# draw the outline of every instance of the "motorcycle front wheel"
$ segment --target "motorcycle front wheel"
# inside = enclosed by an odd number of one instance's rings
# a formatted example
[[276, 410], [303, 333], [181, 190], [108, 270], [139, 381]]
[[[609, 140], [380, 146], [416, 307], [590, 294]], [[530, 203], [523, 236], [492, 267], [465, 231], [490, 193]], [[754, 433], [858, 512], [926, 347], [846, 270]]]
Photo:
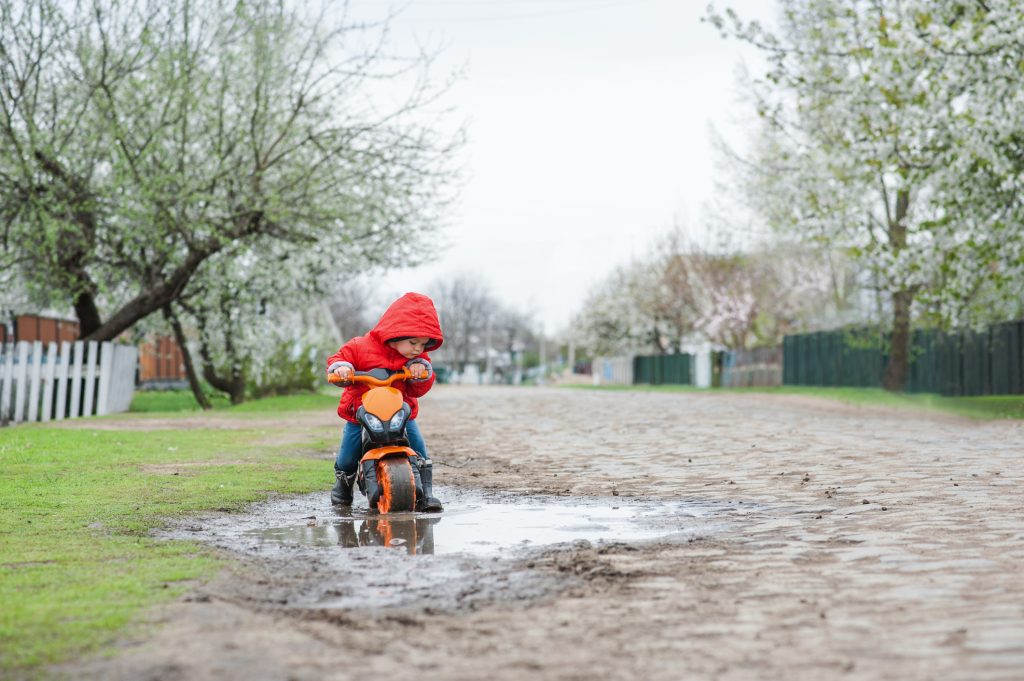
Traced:
[[377, 505], [379, 513], [402, 512], [410, 512], [415, 509], [416, 497], [415, 479], [410, 461], [407, 456], [391, 456], [378, 460], [376, 467], [377, 478], [381, 493]]

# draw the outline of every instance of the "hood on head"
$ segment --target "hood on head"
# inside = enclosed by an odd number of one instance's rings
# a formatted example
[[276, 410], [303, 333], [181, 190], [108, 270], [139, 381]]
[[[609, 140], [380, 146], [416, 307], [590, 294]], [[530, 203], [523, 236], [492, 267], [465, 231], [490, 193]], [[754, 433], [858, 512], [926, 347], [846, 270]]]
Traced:
[[443, 343], [443, 336], [434, 304], [430, 298], [422, 294], [410, 292], [400, 297], [389, 306], [370, 333], [383, 343], [391, 339], [403, 337], [426, 337], [433, 340], [426, 349], [430, 351], [439, 348]]

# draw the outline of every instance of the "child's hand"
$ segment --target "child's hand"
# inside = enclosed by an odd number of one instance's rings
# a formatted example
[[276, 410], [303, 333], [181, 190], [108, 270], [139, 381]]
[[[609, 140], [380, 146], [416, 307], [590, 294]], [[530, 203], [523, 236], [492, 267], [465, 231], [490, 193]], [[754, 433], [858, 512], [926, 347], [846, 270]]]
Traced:
[[331, 376], [336, 376], [340, 378], [342, 385], [350, 385], [353, 374], [353, 366], [347, 362], [341, 362], [339, 361], [332, 364], [328, 369], [328, 374]]
[[411, 374], [411, 381], [426, 381], [432, 376], [432, 368], [430, 364], [427, 360], [420, 358], [415, 358], [406, 363], [406, 365]]

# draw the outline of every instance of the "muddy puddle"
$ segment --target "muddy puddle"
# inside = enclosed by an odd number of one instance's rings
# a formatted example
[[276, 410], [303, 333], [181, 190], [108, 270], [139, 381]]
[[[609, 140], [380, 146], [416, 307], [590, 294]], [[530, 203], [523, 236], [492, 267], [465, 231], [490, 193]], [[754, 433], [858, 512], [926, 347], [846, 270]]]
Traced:
[[609, 498], [525, 497], [452, 488], [438, 488], [446, 510], [441, 514], [368, 514], [364, 500], [358, 499], [351, 509], [331, 508], [327, 492], [268, 501], [245, 512], [196, 518], [162, 533], [165, 538], [197, 540], [240, 555], [269, 576], [256, 591], [258, 598], [277, 607], [381, 609], [429, 601], [434, 609], [473, 608], [484, 602], [532, 599], [563, 590], [579, 570], [559, 564], [556, 570], [532, 569], [574, 555], [590, 561], [600, 552], [651, 541], [686, 542], [714, 534], [726, 515], [736, 511], [736, 505]]
[[442, 490], [446, 500], [446, 511], [439, 514], [369, 514], [363, 499], [350, 508], [331, 507], [323, 493], [268, 502], [254, 507], [250, 512], [204, 519], [182, 528], [190, 538], [211, 540], [225, 548], [268, 556], [308, 549], [337, 552], [338, 560], [346, 560], [343, 550], [365, 547], [389, 548], [411, 555], [436, 555], [459, 554], [481, 557], [514, 557], [537, 548], [583, 540], [596, 544], [643, 542], [674, 535], [678, 538], [706, 533], [715, 516], [735, 510], [735, 506], [698, 503], [608, 499], [572, 499], [560, 497], [520, 497], [468, 491]]
[[478, 495], [466, 495], [451, 503], [444, 514], [406, 514], [372, 515], [360, 507], [307, 516], [282, 526], [243, 530], [238, 539], [264, 551], [275, 551], [298, 545], [347, 549], [368, 546], [388, 547], [411, 554], [466, 554], [478, 556], [513, 555], [528, 549], [582, 540], [594, 543], [648, 541], [675, 532], [694, 531], [712, 515], [712, 509], [680, 505], [600, 501], [584, 503], [559, 500], [555, 498], [503, 499]]

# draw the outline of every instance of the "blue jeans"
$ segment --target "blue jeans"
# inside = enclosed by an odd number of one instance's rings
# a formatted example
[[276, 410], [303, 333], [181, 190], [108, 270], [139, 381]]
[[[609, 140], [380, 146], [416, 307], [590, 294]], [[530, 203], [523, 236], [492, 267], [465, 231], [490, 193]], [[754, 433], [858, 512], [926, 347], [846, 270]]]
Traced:
[[[342, 436], [337, 457], [334, 465], [336, 469], [350, 475], [358, 469], [358, 463], [362, 456], [362, 426], [346, 421]], [[410, 447], [425, 459], [429, 459], [425, 443], [415, 420], [409, 420], [406, 425], [406, 432]]]

